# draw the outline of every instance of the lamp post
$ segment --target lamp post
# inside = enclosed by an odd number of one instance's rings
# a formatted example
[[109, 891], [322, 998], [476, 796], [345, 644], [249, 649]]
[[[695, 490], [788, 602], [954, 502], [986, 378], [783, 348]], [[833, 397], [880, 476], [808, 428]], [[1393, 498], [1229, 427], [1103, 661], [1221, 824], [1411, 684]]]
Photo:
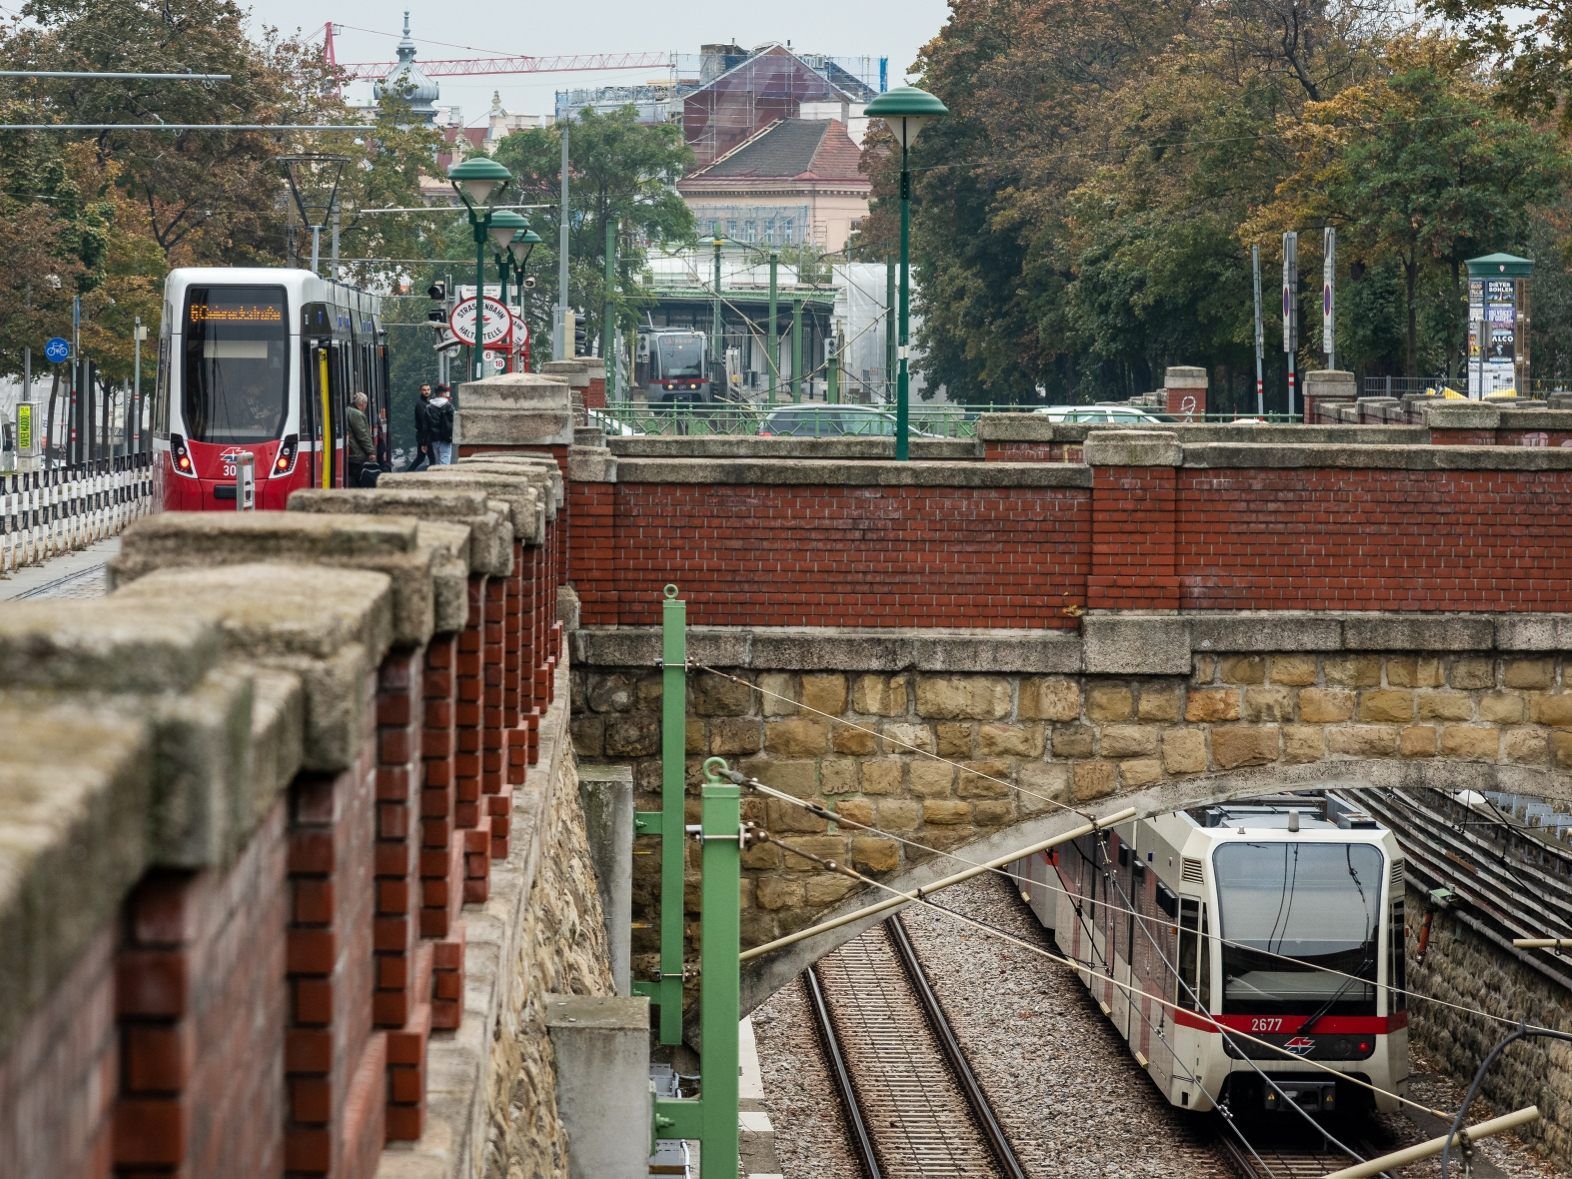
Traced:
[[897, 460], [909, 459], [909, 288], [910, 176], [908, 164], [909, 148], [923, 126], [934, 119], [949, 113], [939, 98], [915, 87], [902, 86], [879, 95], [864, 108], [869, 118], [882, 118], [900, 145], [901, 157], [900, 184], [900, 272], [897, 405], [896, 412], [895, 456]]
[[493, 245], [493, 258], [498, 268], [500, 280], [500, 300], [508, 315], [512, 315], [509, 287], [513, 264], [511, 249], [512, 240], [527, 227], [527, 220], [519, 214], [510, 210], [496, 210], [491, 215], [488, 233]]
[[503, 229], [495, 227], [496, 213], [487, 207], [487, 201], [510, 182], [512, 176], [502, 165], [486, 156], [476, 156], [450, 167], [448, 174], [450, 182], [466, 208], [476, 244], [476, 288], [477, 310], [475, 341], [473, 349], [473, 376], [477, 381], [483, 377], [485, 318], [484, 276], [485, 272], [485, 245], [489, 236], [499, 249], [507, 246], [517, 228], [511, 225]]

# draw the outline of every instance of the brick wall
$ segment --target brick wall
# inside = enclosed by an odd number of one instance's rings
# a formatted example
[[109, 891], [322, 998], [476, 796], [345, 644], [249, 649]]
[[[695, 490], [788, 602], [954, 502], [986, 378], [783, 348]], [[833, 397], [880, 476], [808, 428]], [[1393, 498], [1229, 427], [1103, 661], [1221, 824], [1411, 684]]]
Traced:
[[1572, 564], [1566, 556], [1571, 538], [1572, 479], [1539, 471], [1493, 470], [1245, 469], [1180, 471], [1176, 558], [1183, 609], [1243, 610], [1558, 611], [1572, 609]]
[[702, 483], [574, 483], [570, 513], [575, 522], [574, 579], [587, 625], [648, 624], [657, 621], [660, 586], [676, 580], [691, 601], [690, 620], [699, 625], [1011, 627], [1056, 628], [1075, 625], [1065, 608], [1083, 604], [1090, 549], [1090, 498], [1084, 488], [739, 485]]

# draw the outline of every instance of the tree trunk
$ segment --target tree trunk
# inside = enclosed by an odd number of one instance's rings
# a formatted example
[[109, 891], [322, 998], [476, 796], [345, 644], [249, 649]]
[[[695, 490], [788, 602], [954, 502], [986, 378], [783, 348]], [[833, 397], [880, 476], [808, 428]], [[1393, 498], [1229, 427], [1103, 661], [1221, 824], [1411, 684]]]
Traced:
[[56, 405], [60, 382], [60, 369], [56, 367], [53, 374], [47, 409], [45, 434], [46, 444], [43, 452], [47, 458], [51, 450], [58, 450], [59, 444], [56, 429]]

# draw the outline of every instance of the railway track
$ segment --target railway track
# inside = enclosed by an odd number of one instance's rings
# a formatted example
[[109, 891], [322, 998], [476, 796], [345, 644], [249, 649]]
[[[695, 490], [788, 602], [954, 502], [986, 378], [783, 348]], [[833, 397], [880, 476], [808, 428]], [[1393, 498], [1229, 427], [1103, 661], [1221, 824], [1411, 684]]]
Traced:
[[847, 1118], [852, 1144], [867, 1179], [972, 1179], [996, 1175], [1026, 1179], [1026, 1174], [1004, 1134], [925, 975], [897, 915], [829, 954], [804, 977], [809, 1000]]
[[[1224, 1159], [1240, 1179], [1319, 1179], [1329, 1173], [1350, 1166], [1354, 1160], [1336, 1148], [1289, 1141], [1275, 1143], [1272, 1133], [1247, 1133], [1254, 1155], [1232, 1134], [1220, 1127], [1217, 1138], [1218, 1147]], [[1363, 1158], [1375, 1157], [1392, 1147], [1374, 1144], [1361, 1135], [1351, 1139], [1343, 1138]]]

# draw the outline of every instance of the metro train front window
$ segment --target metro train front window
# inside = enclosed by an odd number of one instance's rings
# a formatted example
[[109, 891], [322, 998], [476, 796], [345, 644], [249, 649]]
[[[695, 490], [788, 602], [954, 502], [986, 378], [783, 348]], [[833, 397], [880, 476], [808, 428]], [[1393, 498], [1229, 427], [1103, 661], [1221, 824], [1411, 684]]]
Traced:
[[182, 326], [181, 411], [188, 438], [211, 443], [244, 443], [279, 438], [287, 415], [289, 330], [285, 312], [285, 295], [282, 287], [192, 287], [188, 289]]
[[1285, 841], [1264, 843], [1227, 843], [1213, 853], [1222, 939], [1223, 1012], [1244, 1014], [1289, 1013], [1337, 1015], [1375, 1015], [1384, 854], [1372, 845]]
[[703, 338], [697, 334], [687, 335], [656, 336], [656, 345], [661, 377], [668, 379], [680, 378], [685, 379], [703, 378]]

